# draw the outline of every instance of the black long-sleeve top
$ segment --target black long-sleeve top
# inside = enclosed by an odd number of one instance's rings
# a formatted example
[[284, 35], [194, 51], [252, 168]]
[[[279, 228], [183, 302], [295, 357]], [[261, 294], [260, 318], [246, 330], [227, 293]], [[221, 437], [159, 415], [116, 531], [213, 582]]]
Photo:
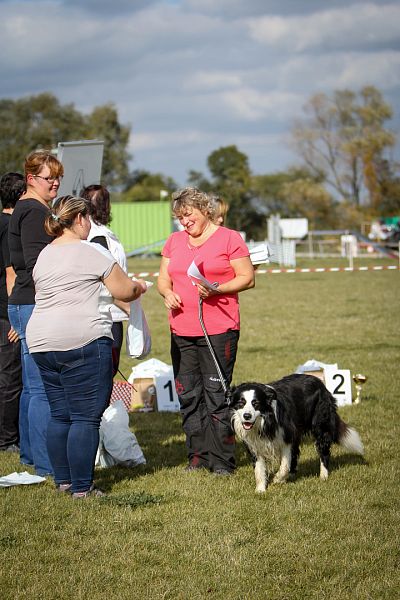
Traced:
[[8, 305], [8, 298], [6, 282], [6, 267], [10, 266], [9, 260], [8, 239], [8, 229], [10, 214], [2, 213], [0, 215], [0, 318], [4, 319], [8, 319], [7, 307]]
[[9, 304], [35, 304], [35, 290], [32, 276], [32, 272], [39, 254], [44, 247], [54, 239], [44, 231], [44, 221], [49, 212], [49, 208], [37, 200], [28, 198], [18, 200], [10, 220], [8, 234], [10, 261], [16, 273], [16, 281], [9, 299]]

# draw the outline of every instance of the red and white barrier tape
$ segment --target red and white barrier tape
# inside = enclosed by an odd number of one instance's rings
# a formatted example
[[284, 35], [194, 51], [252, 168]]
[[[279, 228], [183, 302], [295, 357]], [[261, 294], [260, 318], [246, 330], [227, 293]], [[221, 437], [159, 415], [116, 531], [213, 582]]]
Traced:
[[[255, 274], [268, 274], [291, 273], [311, 273], [334, 272], [340, 272], [371, 271], [394, 270], [399, 270], [399, 266], [395, 265], [379, 265], [370, 267], [366, 266], [354, 267], [337, 267], [315, 268], [291, 268], [283, 269], [279, 268], [275, 269], [257, 269]], [[144, 278], [145, 277], [158, 277], [159, 273], [157, 272], [152, 273], [148, 272], [143, 272], [139, 273], [129, 273], [130, 277]]]

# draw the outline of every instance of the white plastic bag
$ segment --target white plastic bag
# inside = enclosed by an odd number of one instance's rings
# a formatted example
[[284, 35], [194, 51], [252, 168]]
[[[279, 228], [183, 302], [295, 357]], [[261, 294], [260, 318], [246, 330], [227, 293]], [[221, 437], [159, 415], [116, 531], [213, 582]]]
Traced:
[[143, 359], [151, 352], [151, 336], [148, 324], [142, 307], [140, 298], [139, 298], [130, 303], [130, 315], [126, 333], [126, 351], [128, 356], [138, 359]]
[[118, 464], [129, 467], [133, 467], [142, 464], [146, 464], [146, 460], [134, 433], [129, 430], [129, 416], [123, 403], [121, 400], [117, 400], [104, 411], [101, 422], [99, 434], [100, 434], [99, 446], [96, 458], [96, 466], [109, 467]]

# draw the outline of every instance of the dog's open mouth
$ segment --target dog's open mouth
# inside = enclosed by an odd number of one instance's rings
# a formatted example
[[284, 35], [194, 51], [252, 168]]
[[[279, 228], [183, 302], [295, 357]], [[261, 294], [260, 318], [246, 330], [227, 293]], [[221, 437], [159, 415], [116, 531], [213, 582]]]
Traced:
[[249, 430], [253, 427], [254, 423], [252, 422], [251, 422], [246, 421], [242, 422], [242, 425], [245, 430]]

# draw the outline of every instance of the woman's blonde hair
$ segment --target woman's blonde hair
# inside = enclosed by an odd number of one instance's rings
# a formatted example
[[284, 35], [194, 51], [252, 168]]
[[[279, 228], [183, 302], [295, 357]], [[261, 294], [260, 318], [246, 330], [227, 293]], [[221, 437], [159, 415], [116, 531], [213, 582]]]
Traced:
[[46, 217], [44, 225], [45, 230], [50, 236], [60, 237], [63, 233], [65, 229], [70, 229], [72, 226], [76, 217], [80, 214], [85, 217], [89, 214], [89, 202], [82, 198], [67, 195], [58, 198], [49, 215]]
[[50, 151], [44, 150], [38, 150], [30, 153], [26, 158], [24, 168], [25, 180], [28, 175], [38, 175], [44, 166], [48, 167], [50, 171], [50, 177], [58, 178], [63, 176], [64, 172], [64, 168], [62, 164]]
[[172, 193], [172, 211], [175, 217], [180, 218], [185, 213], [188, 208], [196, 208], [204, 215], [208, 217], [212, 221], [214, 218], [215, 208], [213, 204], [212, 205], [209, 195], [194, 187], [187, 187]]
[[223, 223], [224, 223], [226, 215], [229, 209], [229, 205], [218, 195], [211, 195], [209, 196], [211, 204], [214, 206], [215, 211], [214, 215], [213, 220], [216, 224], [219, 224], [217, 219], [221, 218]]

